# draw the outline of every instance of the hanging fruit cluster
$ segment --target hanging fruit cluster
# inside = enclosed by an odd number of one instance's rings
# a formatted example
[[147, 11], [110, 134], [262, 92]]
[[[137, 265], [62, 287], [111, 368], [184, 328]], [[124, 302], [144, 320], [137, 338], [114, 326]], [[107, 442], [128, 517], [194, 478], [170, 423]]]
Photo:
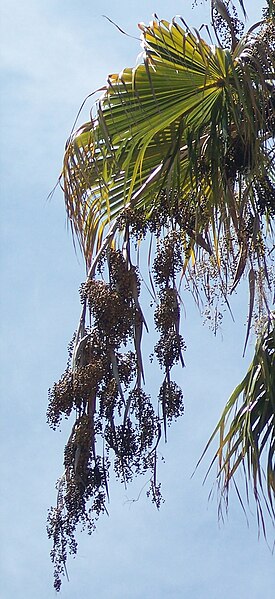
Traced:
[[[48, 422], [54, 430], [59, 424], [62, 417], [68, 418], [74, 411], [75, 421], [64, 454], [64, 473], [58, 483], [57, 505], [50, 510], [48, 518], [48, 535], [54, 541], [51, 556], [55, 570], [55, 589], [60, 590], [62, 576], [66, 571], [67, 552], [75, 554], [77, 549], [75, 534], [78, 524], [87, 527], [89, 532], [94, 531], [96, 518], [107, 510], [106, 506], [109, 496], [108, 483], [111, 464], [119, 479], [127, 485], [136, 474], [150, 473], [150, 488], [148, 493], [158, 508], [162, 499], [157, 476], [157, 448], [164, 428], [183, 412], [183, 399], [181, 390], [170, 379], [170, 371], [173, 365], [182, 359], [183, 341], [178, 332], [179, 310], [176, 291], [168, 285], [171, 274], [167, 271], [167, 286], [156, 313], [157, 328], [161, 331], [161, 337], [156, 347], [156, 354], [165, 372], [165, 378], [159, 393], [159, 405], [154, 406], [149, 395], [143, 390], [144, 377], [142, 360], [141, 343], [143, 328], [146, 324], [139, 304], [140, 285], [137, 269], [132, 266], [128, 257], [124, 257], [121, 251], [110, 249], [106, 256], [103, 268], [108, 274], [108, 283], [102, 278], [89, 279], [81, 286], [80, 294], [83, 311], [80, 329], [75, 337], [69, 363], [65, 372], [49, 393]], [[174, 302], [168, 307], [171, 298]]]

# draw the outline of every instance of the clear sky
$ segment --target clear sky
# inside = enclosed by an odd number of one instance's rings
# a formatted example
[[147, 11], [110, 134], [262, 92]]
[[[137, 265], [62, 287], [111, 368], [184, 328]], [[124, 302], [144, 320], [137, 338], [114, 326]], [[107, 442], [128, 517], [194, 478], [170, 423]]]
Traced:
[[[59, 175], [64, 145], [82, 100], [91, 92], [104, 84], [108, 74], [133, 65], [140, 50], [138, 41], [122, 35], [102, 15], [107, 15], [133, 36], [140, 36], [136, 24], [140, 21], [148, 22], [153, 12], [167, 20], [180, 13], [189, 24], [197, 26], [208, 21], [209, 7], [204, 3], [192, 11], [190, 0], [111, 1], [9, 0], [2, 5], [1, 14], [1, 235], [1, 401], [1, 599], [49, 599], [55, 595], [52, 585], [52, 567], [49, 557], [50, 545], [45, 530], [47, 510], [55, 501], [55, 482], [62, 472], [62, 452], [68, 430], [68, 422], [60, 433], [51, 431], [46, 425], [47, 390], [64, 370], [67, 358], [67, 345], [78, 322], [79, 312], [78, 288], [85, 275], [81, 257], [76, 257], [66, 223], [62, 194], [58, 189], [50, 203], [47, 198]], [[64, 581], [60, 597], [67, 599], [233, 599], [273, 599], [275, 585], [274, 558], [263, 538], [258, 539], [253, 504], [249, 528], [238, 502], [232, 495], [229, 517], [224, 524], [218, 524], [216, 500], [208, 502], [208, 495], [214, 480], [214, 471], [203, 488], [202, 481], [212, 453], [191, 479], [191, 474], [228, 396], [245, 371], [252, 349], [251, 344], [245, 359], [241, 358], [245, 331], [246, 301], [244, 292], [233, 300], [236, 322], [225, 316], [221, 331], [215, 339], [203, 324], [188, 299], [182, 333], [187, 341], [186, 370], [177, 374], [185, 395], [185, 416], [169, 430], [168, 443], [160, 448], [165, 458], [160, 474], [165, 502], [158, 513], [147, 499], [145, 488], [137, 502], [127, 501], [137, 497], [146, 481], [140, 480], [127, 490], [114, 481], [111, 487], [110, 517], [102, 517], [94, 536], [80, 535], [78, 557], [68, 563], [70, 582]], [[262, 1], [246, 0], [251, 23], [260, 17]], [[151, 371], [151, 384], [154, 389], [155, 373]], [[83, 121], [89, 116], [87, 107]]]

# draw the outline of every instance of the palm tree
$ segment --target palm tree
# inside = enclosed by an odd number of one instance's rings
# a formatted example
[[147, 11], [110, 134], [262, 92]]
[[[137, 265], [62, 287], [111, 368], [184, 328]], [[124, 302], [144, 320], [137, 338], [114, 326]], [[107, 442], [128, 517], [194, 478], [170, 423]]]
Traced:
[[[55, 588], [60, 589], [60, 575], [66, 572], [67, 550], [76, 553], [75, 528], [80, 521], [91, 531], [99, 514], [107, 509], [109, 471], [113, 454], [115, 472], [127, 484], [135, 474], [151, 471], [149, 495], [159, 508], [161, 500], [160, 484], [157, 479], [157, 447], [169, 423], [183, 413], [182, 391], [171, 378], [172, 367], [178, 363], [183, 364], [184, 341], [180, 333], [181, 289], [185, 284], [215, 331], [221, 318], [220, 304], [230, 307], [230, 296], [242, 279], [248, 278], [248, 322], [245, 347], [253, 324], [258, 335], [254, 359], [247, 374], [232, 394], [209, 442], [219, 433], [219, 443], [213, 462], [217, 462], [221, 496], [227, 501], [229, 486], [233, 483], [243, 504], [235, 478], [238, 467], [243, 466], [248, 488], [251, 482], [260, 521], [264, 527], [265, 508], [274, 522], [275, 370], [274, 366], [275, 336], [272, 290], [274, 284], [272, 219], [275, 213], [274, 139], [275, 135], [275, 29], [273, 0], [267, 2], [262, 21], [246, 32], [229, 0], [212, 0], [211, 5], [212, 30], [217, 41], [208, 43], [181, 19], [168, 22], [156, 18], [147, 26], [140, 24], [143, 55], [138, 66], [110, 76], [90, 120], [71, 135], [66, 147], [61, 179], [69, 222], [83, 252], [87, 267], [87, 278], [80, 290], [82, 309], [79, 325], [70, 348], [70, 361], [65, 372], [50, 392], [48, 415], [50, 426], [56, 427], [62, 416], [68, 417], [74, 410], [76, 417], [64, 454], [65, 471], [59, 482], [57, 506], [50, 511], [48, 531], [53, 540], [52, 558], [55, 565]], [[149, 238], [149, 275], [155, 326], [160, 337], [153, 350], [162, 374], [157, 407], [146, 392], [141, 340], [146, 323], [141, 306], [144, 283], [136, 258], [141, 242]], [[244, 3], [239, 2], [245, 17]]]

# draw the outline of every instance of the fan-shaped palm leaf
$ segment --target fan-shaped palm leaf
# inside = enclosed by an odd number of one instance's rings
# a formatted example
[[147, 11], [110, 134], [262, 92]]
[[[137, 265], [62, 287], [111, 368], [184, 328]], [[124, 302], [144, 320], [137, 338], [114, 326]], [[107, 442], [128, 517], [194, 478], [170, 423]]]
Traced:
[[[214, 228], [218, 209], [220, 218], [226, 213], [225, 222], [239, 227], [240, 207], [243, 214], [245, 204], [250, 201], [250, 189], [254, 176], [261, 177], [270, 165], [270, 158], [266, 149], [270, 131], [266, 131], [266, 106], [270, 96], [270, 82], [275, 75], [269, 71], [267, 81], [266, 66], [275, 63], [267, 44], [260, 57], [255, 51], [254, 36], [246, 36], [231, 55], [229, 51], [211, 47], [197, 35], [185, 30], [176, 22], [154, 21], [149, 27], [141, 26], [145, 62], [133, 69], [126, 69], [119, 75], [110, 75], [105, 95], [99, 100], [96, 118], [82, 127], [70, 140], [65, 155], [63, 175], [68, 214], [89, 264], [95, 245], [100, 248], [105, 227], [128, 207], [146, 207], [148, 213], [153, 210], [161, 189], [177, 194], [185, 203], [191, 191], [195, 192], [199, 205], [201, 197], [207, 198], [208, 210], [207, 228], [210, 222]], [[243, 168], [249, 167], [242, 181], [238, 178], [239, 205], [233, 193], [237, 167], [231, 173], [225, 158], [233, 164], [237, 147], [239, 154], [239, 162]], [[205, 218], [203, 224], [197, 223], [199, 234], [204, 232]]]

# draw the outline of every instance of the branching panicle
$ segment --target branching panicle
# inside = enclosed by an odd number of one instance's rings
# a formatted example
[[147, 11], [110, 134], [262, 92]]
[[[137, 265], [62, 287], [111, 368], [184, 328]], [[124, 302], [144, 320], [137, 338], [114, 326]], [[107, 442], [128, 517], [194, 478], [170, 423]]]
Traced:
[[[158, 403], [156, 407], [141, 387], [141, 332], [144, 322], [139, 302], [140, 282], [137, 269], [132, 266], [129, 255], [124, 258], [122, 252], [110, 248], [106, 254], [104, 270], [100, 266], [101, 278], [88, 279], [81, 287], [80, 294], [82, 306], [87, 302], [89, 326], [84, 323], [82, 314], [82, 333], [75, 338], [71, 364], [49, 393], [48, 421], [54, 429], [58, 426], [62, 417], [69, 417], [74, 410], [76, 418], [64, 452], [64, 473], [58, 485], [57, 507], [49, 512], [48, 533], [53, 542], [52, 558], [55, 570], [55, 589], [60, 590], [61, 577], [66, 571], [67, 554], [78, 551], [75, 536], [77, 526], [87, 527], [89, 532], [93, 532], [97, 518], [106, 511], [106, 503], [109, 497], [108, 484], [111, 465], [118, 479], [127, 484], [138, 474], [150, 473], [151, 499], [159, 508], [161, 496], [156, 470], [156, 454], [166, 416], [159, 416]], [[165, 394], [161, 391], [162, 403], [167, 405], [167, 415], [169, 423], [183, 413], [182, 393], [171, 383]], [[175, 303], [170, 320], [173, 328], [180, 317], [176, 295], [173, 291]], [[177, 358], [170, 360], [171, 348], [164, 348], [166, 367], [170, 369]], [[109, 282], [102, 280], [103, 271]], [[103, 452], [98, 447], [104, 447]]]

